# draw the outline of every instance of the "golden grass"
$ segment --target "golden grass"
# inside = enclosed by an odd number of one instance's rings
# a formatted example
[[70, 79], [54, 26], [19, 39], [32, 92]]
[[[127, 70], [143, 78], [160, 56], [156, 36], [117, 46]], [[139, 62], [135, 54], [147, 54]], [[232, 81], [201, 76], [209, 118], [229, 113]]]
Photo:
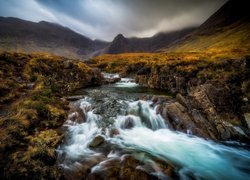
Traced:
[[231, 25], [218, 30], [218, 32], [211, 34], [194, 35], [186, 39], [182, 42], [180, 42], [168, 48], [161, 50], [164, 52], [189, 52], [208, 53], [213, 54], [218, 57], [225, 58], [238, 58], [249, 54], [250, 50], [250, 23], [244, 23], [238, 22]]
[[[93, 67], [97, 67], [102, 69], [108, 72], [121, 72], [128, 66], [139, 64], [141, 64], [144, 66], [152, 67], [156, 65], [158, 66], [171, 65], [177, 65], [181, 63], [192, 64], [198, 63], [200, 61], [212, 62], [215, 63], [220, 60], [227, 59], [236, 59], [244, 57], [245, 54], [234, 52], [229, 53], [227, 52], [221, 52], [217, 53], [211, 52], [167, 52], [163, 53], [128, 53], [113, 55], [109, 54], [103, 55], [96, 57], [91, 60]], [[187, 69], [185, 70], [190, 71], [191, 66], [181, 67]]]

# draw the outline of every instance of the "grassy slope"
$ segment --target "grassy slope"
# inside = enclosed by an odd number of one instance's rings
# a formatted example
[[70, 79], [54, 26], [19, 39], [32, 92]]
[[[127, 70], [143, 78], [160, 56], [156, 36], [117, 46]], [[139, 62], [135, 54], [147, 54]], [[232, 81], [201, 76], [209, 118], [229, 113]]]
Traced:
[[[2, 53], [0, 57], [0, 111], [7, 111], [4, 116], [0, 117], [0, 157], [1, 161], [0, 166], [0, 175], [1, 179], [11, 179], [22, 178], [29, 179], [59, 179], [62, 175], [60, 171], [54, 164], [56, 160], [56, 154], [55, 150], [58, 144], [63, 139], [63, 134], [59, 129], [62, 125], [67, 117], [68, 105], [67, 101], [63, 98], [63, 94], [88, 85], [92, 83], [98, 83], [98, 74], [96, 74], [87, 66], [83, 62], [54, 56], [37, 54], [31, 55], [16, 53]], [[4, 110], [2, 108], [7, 106]]]
[[168, 48], [163, 50], [163, 51], [168, 52], [192, 52], [207, 53], [211, 53], [216, 54], [221, 57], [241, 57], [245, 55], [248, 55], [250, 50], [250, 23], [244, 24], [239, 24], [239, 22], [238, 22], [223, 28], [213, 34], [200, 34], [189, 37], [185, 40], [181, 42], [177, 43], [172, 46]]

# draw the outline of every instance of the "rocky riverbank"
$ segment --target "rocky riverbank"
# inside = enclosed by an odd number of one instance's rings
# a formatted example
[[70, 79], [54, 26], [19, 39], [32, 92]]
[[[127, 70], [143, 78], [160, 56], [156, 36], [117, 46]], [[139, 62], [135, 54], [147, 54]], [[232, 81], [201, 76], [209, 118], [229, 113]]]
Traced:
[[0, 169], [0, 175], [1, 179], [59, 179], [63, 176], [61, 170], [55, 165], [57, 153], [56, 148], [63, 138], [65, 133], [60, 130], [68, 114], [68, 103], [64, 96], [77, 89], [92, 85], [100, 85], [102, 80], [101, 74], [97, 71], [93, 70], [80, 61], [42, 54], [35, 54], [31, 55], [18, 53], [2, 53], [0, 56], [0, 92], [1, 96], [0, 101], [1, 109], [0, 126], [1, 130], [0, 135], [0, 156], [1, 160]]
[[[135, 77], [137, 83], [146, 87], [161, 89], [172, 94], [175, 98], [173, 101], [162, 103], [159, 112], [165, 119], [172, 129], [190, 133], [206, 138], [217, 140], [239, 140], [243, 141], [248, 140], [249, 136], [250, 90], [250, 59], [247, 57], [240, 59], [222, 59], [212, 60], [204, 58], [208, 60], [201, 60], [201, 57], [191, 60], [184, 56], [180, 58], [174, 57], [165, 57], [165, 62], [160, 55], [130, 55], [119, 55], [110, 57], [107, 55], [92, 59], [96, 66], [108, 71], [111, 67], [123, 76], [131, 76]], [[124, 63], [127, 61], [126, 66]]]

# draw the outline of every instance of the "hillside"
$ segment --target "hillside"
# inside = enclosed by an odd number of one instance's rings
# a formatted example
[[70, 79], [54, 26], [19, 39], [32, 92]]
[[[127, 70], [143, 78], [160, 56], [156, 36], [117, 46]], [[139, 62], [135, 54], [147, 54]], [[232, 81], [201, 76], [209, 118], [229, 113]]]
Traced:
[[162, 51], [173, 52], [174, 51], [181, 52], [208, 52], [220, 54], [224, 54], [228, 56], [237, 54], [240, 56], [245, 55], [249, 53], [250, 47], [250, 42], [249, 44], [250, 36], [250, 14], [247, 8], [247, 1], [238, 1], [230, 0], [224, 5], [206, 21], [195, 31], [188, 36], [170, 45]]
[[162, 32], [148, 38], [137, 38], [135, 37], [131, 38], [127, 38], [120, 34], [117, 35], [109, 46], [103, 50], [102, 55], [103, 53], [110, 54], [115, 54], [131, 52], [154, 52], [162, 48], [167, 46], [177, 40], [181, 38], [194, 31], [196, 29], [194, 28], [187, 28], [185, 29], [176, 31], [168, 32]]
[[67, 57], [84, 59], [91, 53], [99, 49], [106, 47], [108, 43], [100, 41], [94, 41], [73, 31], [66, 27], [51, 23], [43, 21], [36, 23], [15, 18], [10, 18], [0, 17], [0, 50], [3, 51], [32, 52], [44, 52]]

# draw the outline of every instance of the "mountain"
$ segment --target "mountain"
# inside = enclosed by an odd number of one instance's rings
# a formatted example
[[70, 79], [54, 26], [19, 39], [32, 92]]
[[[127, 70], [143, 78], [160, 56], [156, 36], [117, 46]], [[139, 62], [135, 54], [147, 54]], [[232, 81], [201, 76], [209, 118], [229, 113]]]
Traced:
[[103, 41], [97, 40], [94, 41], [82, 35], [77, 33], [66, 27], [56, 24], [43, 21], [38, 23], [22, 20], [17, 18], [5, 17], [0, 17], [0, 50], [3, 51], [33, 52], [45, 52], [67, 57], [83, 59], [87, 57], [92, 53], [97, 50], [102, 49], [108, 45], [108, 43]]
[[102, 53], [111, 54], [115, 54], [131, 52], [154, 52], [164, 47], [165, 47], [178, 39], [183, 37], [195, 30], [195, 28], [189, 28], [185, 29], [171, 32], [165, 32], [159, 33], [151, 37], [147, 38], [127, 38], [120, 34], [117, 35], [109, 46], [102, 51]]
[[248, 2], [243, 0], [230, 0], [225, 4], [195, 31], [187, 36], [183, 38], [178, 41], [171, 44], [166, 48], [162, 51], [183, 52], [206, 52], [226, 54], [231, 53], [245, 54], [250, 52], [250, 12], [248, 6]]

